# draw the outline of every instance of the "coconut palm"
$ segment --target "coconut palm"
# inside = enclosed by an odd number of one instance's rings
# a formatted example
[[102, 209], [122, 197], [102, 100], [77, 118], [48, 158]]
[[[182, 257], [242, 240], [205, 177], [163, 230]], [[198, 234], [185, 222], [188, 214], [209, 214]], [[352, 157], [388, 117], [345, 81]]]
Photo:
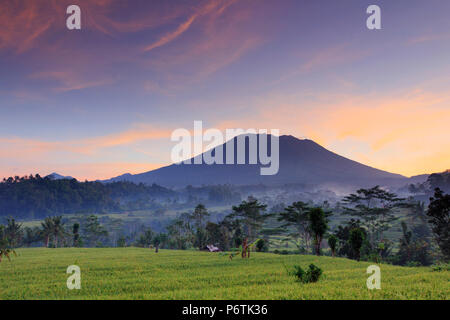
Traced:
[[64, 224], [62, 221], [62, 216], [57, 216], [52, 218], [52, 234], [54, 238], [54, 245], [56, 249], [58, 245], [58, 238], [64, 238], [64, 237], [66, 233], [64, 229]]
[[23, 235], [22, 224], [16, 222], [14, 218], [11, 218], [7, 219], [7, 225], [4, 232], [6, 236], [6, 238], [9, 244], [9, 247], [13, 248], [19, 245]]
[[45, 240], [45, 245], [48, 249], [50, 237], [53, 233], [54, 228], [53, 223], [53, 219], [49, 217], [47, 217], [41, 224], [41, 225], [43, 229], [41, 232]]
[[10, 259], [10, 255], [12, 252], [15, 256], [16, 254], [16, 252], [8, 247], [8, 241], [5, 239], [0, 238], [0, 261], [1, 263], [2, 259], [4, 256], [8, 258], [8, 260], [12, 260]]
[[5, 256], [9, 259], [7, 260], [12, 260], [10, 259], [10, 255], [12, 252], [15, 256], [16, 254], [17, 253], [13, 250], [8, 248], [2, 248], [4, 249], [0, 249], [0, 264], [4, 255]]

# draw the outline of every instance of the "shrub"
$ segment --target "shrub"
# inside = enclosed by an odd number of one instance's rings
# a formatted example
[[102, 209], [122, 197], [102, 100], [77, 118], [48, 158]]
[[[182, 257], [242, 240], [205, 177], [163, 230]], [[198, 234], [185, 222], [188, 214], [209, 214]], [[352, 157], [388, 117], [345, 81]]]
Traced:
[[422, 265], [419, 262], [415, 261], [408, 261], [405, 266], [408, 267], [418, 267]]
[[287, 255], [291, 253], [287, 250], [284, 250], [286, 249], [279, 251], [281, 250], [276, 249], [272, 252], [275, 254], [283, 255]]
[[450, 271], [450, 264], [448, 263], [446, 264], [437, 264], [432, 266], [432, 271], [438, 272], [445, 271]]
[[322, 269], [321, 269], [313, 264], [310, 264], [308, 271], [304, 271], [302, 267], [297, 265], [294, 266], [294, 270], [291, 274], [297, 277], [297, 281], [304, 283], [312, 283], [317, 282], [322, 274]]
[[322, 274], [322, 269], [321, 269], [313, 264], [312, 263], [309, 267], [309, 269], [306, 274], [308, 282], [317, 282]]
[[259, 239], [256, 243], [256, 248], [257, 252], [267, 252], [268, 250], [266, 241], [263, 239]]
[[306, 273], [301, 266], [295, 265], [294, 268], [293, 275], [296, 276], [298, 281], [304, 282], [305, 277]]

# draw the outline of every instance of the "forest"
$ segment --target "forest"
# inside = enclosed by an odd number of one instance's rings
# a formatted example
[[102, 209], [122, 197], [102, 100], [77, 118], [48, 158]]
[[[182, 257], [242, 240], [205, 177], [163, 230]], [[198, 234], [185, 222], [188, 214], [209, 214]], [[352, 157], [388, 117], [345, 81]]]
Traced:
[[[131, 233], [126, 233], [124, 227], [119, 224], [112, 228], [113, 224], [103, 225], [97, 215], [81, 215], [78, 220], [68, 222], [62, 215], [46, 217], [39, 226], [25, 227], [13, 217], [7, 218], [5, 225], [0, 225], [0, 239], [3, 250], [20, 247], [41, 246], [52, 248], [65, 247], [123, 247], [132, 246], [158, 249], [197, 250], [207, 250], [211, 245], [223, 252], [232, 251], [246, 252], [250, 255], [250, 251], [271, 252], [281, 254], [302, 254], [338, 256], [356, 260], [372, 261], [410, 266], [427, 266], [437, 262], [448, 262], [450, 255], [450, 238], [449, 234], [450, 218], [450, 196], [437, 187], [427, 207], [421, 202], [399, 197], [395, 194], [376, 186], [369, 189], [361, 189], [343, 198], [339, 205], [333, 207], [326, 203], [318, 205], [297, 201], [288, 206], [268, 209], [266, 204], [251, 196], [232, 207], [229, 213], [219, 220], [212, 221], [207, 208], [202, 204], [198, 204], [194, 210], [182, 214], [168, 222], [163, 231], [157, 232], [150, 227], [142, 224]], [[395, 225], [401, 226], [401, 236], [397, 240], [387, 235]], [[123, 194], [113, 188], [107, 189], [110, 193]], [[329, 223], [333, 216], [338, 223]], [[285, 243], [285, 250], [279, 245]], [[43, 183], [49, 182], [44, 180], [37, 180]]]
[[155, 184], [150, 186], [128, 182], [115, 182], [106, 184], [97, 181], [89, 182], [90, 181], [80, 182], [75, 179], [52, 179], [48, 177], [42, 177], [37, 174], [33, 176], [15, 177], [4, 178], [0, 185], [0, 216], [12, 216], [18, 219], [36, 219], [43, 218], [49, 215], [76, 213], [89, 213], [120, 212], [126, 210], [135, 210], [151, 208], [155, 208], [154, 200], [171, 196], [175, 192]]

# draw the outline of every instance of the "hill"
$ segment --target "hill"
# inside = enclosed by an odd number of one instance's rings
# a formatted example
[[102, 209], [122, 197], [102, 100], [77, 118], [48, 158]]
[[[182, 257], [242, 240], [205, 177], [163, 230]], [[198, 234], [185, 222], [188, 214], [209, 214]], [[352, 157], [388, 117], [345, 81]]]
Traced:
[[[328, 150], [311, 140], [301, 140], [291, 136], [280, 136], [279, 141], [279, 170], [277, 174], [272, 176], [264, 176], [260, 175], [261, 164], [248, 164], [248, 157], [249, 143], [246, 144], [246, 164], [208, 165], [203, 161], [205, 153], [198, 156], [203, 164], [193, 165], [181, 164], [168, 166], [151, 171], [135, 175], [127, 174], [111, 179], [105, 182], [124, 181], [149, 184], [154, 183], [168, 187], [180, 187], [188, 185], [209, 185], [216, 184], [249, 185], [263, 184], [268, 185], [300, 184], [307, 185], [319, 185], [328, 184], [340, 186], [350, 186], [365, 187], [377, 185], [399, 186], [408, 183], [408, 178], [401, 175], [380, 170], [343, 157]], [[227, 146], [232, 143], [236, 151], [236, 137], [222, 145], [224, 150], [223, 155], [225, 163]], [[257, 135], [257, 142], [261, 137]]]
[[[223, 300], [284, 299], [296, 300], [327, 299], [448, 299], [448, 271], [434, 272], [428, 267], [401, 267], [381, 264], [381, 290], [369, 291], [366, 286], [367, 275], [366, 268], [373, 263], [337, 258], [302, 255], [279, 255], [267, 253], [252, 253], [251, 259], [236, 258], [231, 261], [225, 256], [208, 252], [163, 250], [156, 254], [151, 249], [121, 248], [76, 249], [76, 248], [50, 249], [17, 249], [18, 256], [11, 262], [3, 261], [0, 265], [0, 281], [1, 285], [0, 299], [188, 299]], [[312, 262], [324, 270], [323, 276], [317, 283], [304, 285], [295, 281], [294, 277], [288, 275], [283, 265], [289, 268], [299, 265], [305, 268]], [[73, 262], [81, 268], [82, 290], [67, 290], [66, 283], [68, 276], [65, 271]]]
[[48, 178], [54, 180], [60, 180], [65, 179], [70, 180], [74, 179], [73, 177], [69, 176], [64, 176], [59, 174], [55, 172], [53, 173], [52, 173], [46, 176]]
[[12, 216], [18, 219], [30, 219], [43, 218], [49, 215], [54, 215], [80, 213], [103, 213], [120, 212], [126, 210], [138, 210], [154, 208], [156, 199], [165, 199], [175, 196], [173, 191], [157, 185], [136, 184], [125, 181], [107, 184], [99, 182], [80, 182], [74, 179], [54, 179], [47, 177], [43, 178], [38, 175], [34, 176], [29, 176], [4, 179], [0, 184], [0, 218]]

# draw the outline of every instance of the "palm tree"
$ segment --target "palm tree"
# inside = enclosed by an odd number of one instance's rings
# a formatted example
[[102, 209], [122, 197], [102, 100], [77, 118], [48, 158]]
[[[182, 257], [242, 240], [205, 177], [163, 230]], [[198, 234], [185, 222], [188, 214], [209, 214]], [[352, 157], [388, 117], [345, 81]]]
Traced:
[[5, 232], [6, 238], [9, 242], [9, 246], [13, 248], [14, 247], [19, 244], [23, 235], [22, 224], [16, 222], [14, 218], [9, 218], [7, 221], [7, 225], [5, 229]]
[[0, 263], [2, 260], [3, 256], [7, 257], [9, 261], [10, 259], [10, 255], [12, 252], [15, 256], [16, 254], [16, 252], [8, 246], [8, 241], [4, 232], [4, 226], [0, 225]]
[[46, 218], [45, 218], [44, 222], [41, 223], [41, 225], [43, 229], [41, 232], [43, 236], [45, 239], [45, 245], [48, 249], [50, 237], [53, 233], [54, 228], [53, 225], [53, 219], [49, 217], [48, 217]]
[[53, 222], [52, 229], [52, 233], [54, 237], [54, 243], [56, 249], [58, 245], [58, 239], [59, 235], [62, 239], [64, 237], [66, 233], [64, 229], [64, 224], [62, 221], [62, 216], [57, 216], [52, 218], [52, 224]]
[[8, 248], [3, 248], [2, 244], [1, 246], [0, 244], [0, 264], [4, 255], [5, 256], [9, 259], [7, 260], [12, 260], [10, 259], [10, 255], [12, 252], [15, 256], [16, 254], [17, 253], [13, 250]]

